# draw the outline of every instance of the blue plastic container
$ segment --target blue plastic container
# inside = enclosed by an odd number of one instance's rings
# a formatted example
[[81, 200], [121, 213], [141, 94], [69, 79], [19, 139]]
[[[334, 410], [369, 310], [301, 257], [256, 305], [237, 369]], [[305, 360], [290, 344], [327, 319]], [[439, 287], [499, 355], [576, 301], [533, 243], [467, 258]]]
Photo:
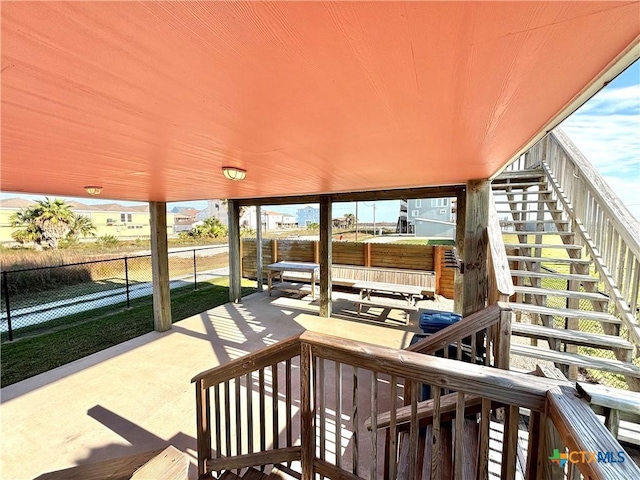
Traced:
[[420, 314], [419, 326], [425, 334], [433, 334], [459, 321], [462, 317], [458, 314], [450, 312], [431, 310], [427, 310]]

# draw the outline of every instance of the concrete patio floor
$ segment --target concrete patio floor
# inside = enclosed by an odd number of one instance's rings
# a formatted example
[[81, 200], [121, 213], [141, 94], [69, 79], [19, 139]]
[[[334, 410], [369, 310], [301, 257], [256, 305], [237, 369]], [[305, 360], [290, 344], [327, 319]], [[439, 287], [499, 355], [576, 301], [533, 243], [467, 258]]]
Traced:
[[[42, 473], [165, 447], [170, 444], [187, 454], [193, 464], [189, 475], [196, 479], [195, 394], [190, 379], [197, 373], [259, 349], [307, 329], [391, 347], [405, 347], [417, 329], [415, 314], [405, 326], [402, 312], [373, 310], [358, 320], [348, 294], [334, 293], [334, 316], [330, 319], [318, 317], [318, 304], [307, 297], [277, 292], [271, 298], [265, 293], [257, 293], [244, 298], [242, 304], [226, 304], [174, 324], [170, 331], [162, 333], [153, 332], [5, 388], [1, 390], [2, 450], [0, 479], [35, 478]], [[441, 308], [446, 304], [425, 301], [424, 308]]]

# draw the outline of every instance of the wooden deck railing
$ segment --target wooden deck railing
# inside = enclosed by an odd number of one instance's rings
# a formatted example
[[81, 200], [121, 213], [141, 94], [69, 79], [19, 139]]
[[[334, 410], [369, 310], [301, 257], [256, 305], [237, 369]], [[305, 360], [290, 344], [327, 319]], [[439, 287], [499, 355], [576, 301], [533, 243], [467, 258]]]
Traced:
[[[499, 475], [503, 479], [515, 479], [518, 444], [518, 420], [521, 407], [530, 411], [529, 445], [524, 473], [527, 480], [540, 478], [540, 466], [552, 453], [544, 443], [544, 430], [547, 416], [556, 426], [565, 444], [574, 450], [617, 452], [622, 449], [587, 406], [577, 398], [575, 390], [556, 380], [534, 377], [479, 365], [462, 363], [408, 351], [381, 347], [317, 333], [306, 332], [257, 352], [197, 375], [193, 380], [196, 386], [198, 465], [200, 478], [209, 478], [212, 472], [264, 465], [290, 465], [305, 480], [320, 477], [347, 479], [418, 478], [420, 419], [425, 417], [425, 407], [418, 396], [423, 385], [428, 385], [433, 397], [428, 410], [431, 432], [431, 478], [438, 478], [441, 471], [455, 478], [488, 478], [490, 422], [494, 420], [496, 408], [506, 408], [502, 443], [502, 458]], [[630, 459], [623, 463], [582, 463], [577, 466], [586, 477], [597, 479], [640, 478], [640, 471]], [[384, 434], [379, 427], [395, 434], [401, 429], [408, 429], [407, 461], [401, 476], [398, 471], [398, 444], [391, 440], [385, 449]], [[473, 411], [479, 438], [473, 451], [464, 448], [466, 415]], [[413, 387], [408, 408], [396, 415], [409, 384]], [[454, 437], [439, 434], [446, 421], [453, 427]], [[390, 412], [383, 426], [377, 423], [381, 412]]]

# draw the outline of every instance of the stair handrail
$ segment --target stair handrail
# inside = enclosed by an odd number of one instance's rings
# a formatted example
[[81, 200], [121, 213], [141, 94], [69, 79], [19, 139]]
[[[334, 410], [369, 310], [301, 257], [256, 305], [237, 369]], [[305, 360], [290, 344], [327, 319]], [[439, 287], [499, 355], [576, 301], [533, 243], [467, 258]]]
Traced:
[[488, 300], [489, 304], [497, 302], [507, 302], [515, 292], [501, 227], [498, 217], [493, 192], [490, 190], [489, 204], [489, 210], [487, 231], [488, 235], [488, 265], [489, 285]]
[[624, 324], [629, 329], [629, 338], [638, 347], [640, 343], [640, 326], [634, 315], [640, 292], [640, 224], [630, 213], [600, 175], [562, 130], [557, 129], [547, 137], [545, 160], [542, 165], [553, 191], [568, 213], [573, 224], [573, 229], [580, 237], [594, 261], [596, 267]]

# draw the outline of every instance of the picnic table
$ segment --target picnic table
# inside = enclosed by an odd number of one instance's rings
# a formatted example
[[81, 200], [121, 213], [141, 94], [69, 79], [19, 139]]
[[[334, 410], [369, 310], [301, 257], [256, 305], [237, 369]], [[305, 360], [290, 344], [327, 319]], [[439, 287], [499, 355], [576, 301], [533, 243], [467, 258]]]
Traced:
[[[403, 310], [407, 313], [411, 311], [417, 311], [417, 307], [416, 303], [417, 299], [422, 298], [422, 287], [418, 286], [378, 282], [363, 282], [355, 282], [352, 286], [360, 291], [359, 298], [356, 302], [358, 306], [358, 316], [360, 315], [362, 305], [367, 305], [394, 308]], [[399, 296], [400, 301], [389, 298], [375, 297], [371, 298], [373, 292], [384, 293]]]
[[315, 291], [316, 275], [319, 269], [319, 264], [310, 262], [295, 262], [282, 261], [267, 265], [268, 292], [270, 297], [273, 287], [273, 278], [279, 276], [281, 283], [283, 280], [283, 276], [284, 272], [297, 272], [310, 274], [310, 278], [312, 295], [312, 299], [315, 299]]

